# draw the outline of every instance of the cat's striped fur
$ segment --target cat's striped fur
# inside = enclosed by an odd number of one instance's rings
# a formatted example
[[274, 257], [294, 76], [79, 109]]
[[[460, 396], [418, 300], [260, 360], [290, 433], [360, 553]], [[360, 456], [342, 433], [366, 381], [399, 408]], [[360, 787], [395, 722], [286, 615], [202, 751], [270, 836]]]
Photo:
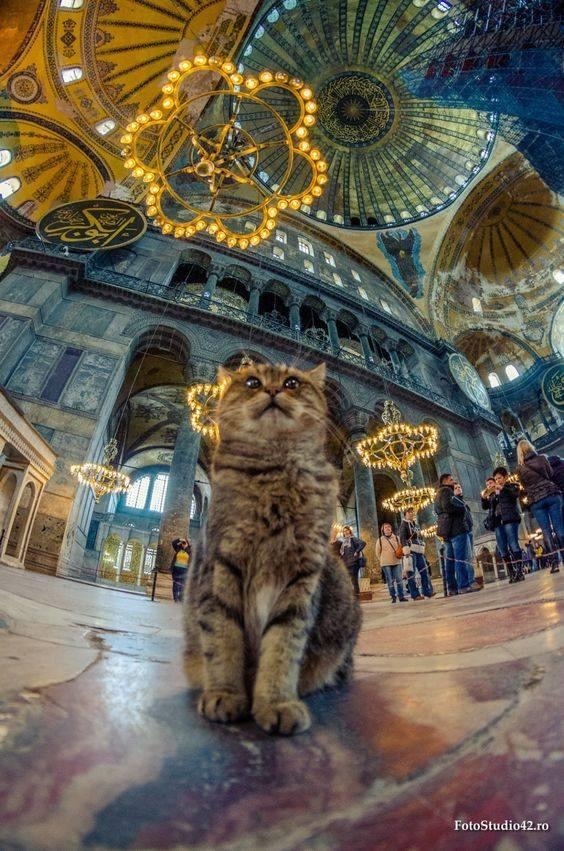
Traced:
[[205, 538], [188, 579], [186, 598], [186, 667], [190, 683], [203, 689], [198, 708], [207, 719], [228, 723], [252, 714], [260, 727], [267, 731], [291, 735], [310, 727], [310, 713], [299, 697], [344, 682], [352, 669], [352, 653], [360, 625], [360, 609], [344, 564], [328, 551], [329, 530], [333, 520], [337, 493], [337, 475], [325, 458], [326, 406], [324, 391], [325, 365], [305, 373], [288, 367], [252, 366], [218, 376], [226, 383], [218, 412], [220, 440], [214, 456], [211, 501]]

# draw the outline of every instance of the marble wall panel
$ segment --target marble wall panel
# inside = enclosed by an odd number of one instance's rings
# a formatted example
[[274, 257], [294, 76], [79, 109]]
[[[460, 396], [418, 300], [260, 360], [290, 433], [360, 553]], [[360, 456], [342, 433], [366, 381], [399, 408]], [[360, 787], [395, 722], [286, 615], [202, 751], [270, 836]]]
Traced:
[[64, 350], [64, 346], [44, 339], [36, 339], [22, 358], [12, 374], [7, 384], [8, 389], [30, 396], [38, 396], [50, 372]]
[[107, 391], [110, 380], [116, 364], [116, 359], [90, 352], [83, 356], [79, 365], [60, 399], [60, 404], [89, 413], [96, 413], [99, 409]]
[[10, 301], [24, 304], [28, 303], [42, 285], [41, 281], [36, 278], [27, 275], [20, 271], [15, 271], [5, 276], [0, 282], [0, 298]]
[[49, 323], [78, 332], [96, 336], [103, 336], [115, 316], [114, 312], [100, 308], [94, 305], [84, 304], [79, 301], [71, 301], [67, 300], [60, 303], [51, 314], [49, 318]]
[[29, 322], [26, 320], [0, 314], [0, 361], [9, 353], [15, 341]]

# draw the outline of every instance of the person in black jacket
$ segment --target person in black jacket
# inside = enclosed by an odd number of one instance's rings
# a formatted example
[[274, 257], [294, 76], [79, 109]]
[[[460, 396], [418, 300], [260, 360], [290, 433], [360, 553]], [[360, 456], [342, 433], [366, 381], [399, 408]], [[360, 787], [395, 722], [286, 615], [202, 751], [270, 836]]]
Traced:
[[521, 514], [519, 506], [519, 485], [510, 482], [508, 470], [502, 466], [498, 466], [494, 471], [495, 488], [489, 497], [489, 510], [493, 523], [497, 546], [507, 570], [510, 582], [524, 580], [521, 547], [519, 541], [519, 528], [521, 520]]
[[361, 563], [361, 553], [366, 545], [365, 541], [353, 536], [351, 527], [347, 525], [342, 529], [343, 537], [340, 549], [340, 555], [343, 560], [351, 578], [355, 594], [359, 594], [358, 574]]
[[434, 509], [437, 516], [437, 536], [443, 539], [445, 543], [445, 566], [447, 585], [449, 596], [459, 593], [468, 593], [475, 590], [471, 585], [468, 569], [468, 534], [470, 530], [468, 523], [467, 509], [466, 505], [461, 497], [462, 489], [450, 473], [443, 473], [440, 477], [439, 486], [435, 498]]
[[175, 602], [181, 602], [182, 598], [192, 551], [190, 542], [186, 539], [176, 538], [172, 542], [172, 546], [174, 553], [171, 565], [171, 570], [173, 581], [173, 598]]

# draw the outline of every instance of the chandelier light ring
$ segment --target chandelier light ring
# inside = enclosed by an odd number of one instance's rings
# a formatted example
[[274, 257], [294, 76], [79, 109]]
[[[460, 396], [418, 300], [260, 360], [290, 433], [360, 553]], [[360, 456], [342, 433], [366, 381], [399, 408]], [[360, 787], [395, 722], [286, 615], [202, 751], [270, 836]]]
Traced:
[[435, 495], [435, 488], [429, 487], [424, 487], [420, 488], [409, 488], [397, 492], [387, 499], [382, 501], [382, 506], [388, 510], [402, 513], [409, 509], [413, 509], [416, 512], [430, 504], [434, 501]]
[[[309, 128], [315, 124], [317, 108], [312, 89], [302, 81], [283, 72], [261, 71], [254, 76], [243, 76], [232, 62], [198, 54], [192, 61], [184, 60], [168, 74], [168, 82], [164, 85], [162, 107], [139, 115], [127, 127], [121, 141], [126, 147], [122, 152], [131, 175], [149, 185], [145, 200], [148, 216], [166, 233], [181, 238], [205, 231], [219, 242], [226, 240], [230, 247], [248, 248], [271, 236], [280, 210], [307, 207], [322, 194], [327, 179], [327, 166], [320, 151], [307, 141]], [[245, 116], [241, 114], [241, 104], [252, 104], [271, 115], [278, 138], [256, 140], [244, 124]], [[297, 118], [291, 123], [259, 95], [271, 89], [280, 89], [289, 94], [297, 105]], [[206, 112], [213, 113], [210, 103], [220, 98], [230, 98], [230, 118], [223, 126], [214, 123], [200, 130], [195, 126]], [[213, 73], [221, 78], [219, 87], [188, 96], [184, 85], [197, 72]], [[277, 163], [276, 182], [268, 186], [267, 164], [261, 171], [261, 152], [274, 150], [277, 146], [284, 148], [286, 162]], [[151, 144], [144, 146], [146, 152], [156, 145], [155, 164], [145, 162], [145, 155], [139, 150], [146, 133], [151, 134]], [[254, 217], [252, 230], [234, 230], [232, 225], [250, 215]], [[205, 109], [193, 110], [196, 117], [193, 122], [185, 117], [197, 100], [206, 102]], [[258, 198], [233, 197], [246, 184]], [[166, 208], [168, 198], [183, 209], [184, 214], [170, 213]], [[306, 185], [297, 161], [306, 161], [310, 176]], [[291, 192], [286, 188], [293, 177], [303, 184]], [[187, 154], [189, 159], [171, 170], [174, 159]], [[206, 209], [190, 201], [190, 189], [199, 188], [192, 196], [199, 199]], [[180, 187], [188, 190], [184, 196], [170, 181], [177, 175]], [[175, 129], [177, 124], [182, 127], [182, 134]]]
[[86, 484], [92, 489], [96, 504], [104, 494], [126, 492], [130, 485], [130, 477], [111, 466], [117, 452], [117, 442], [114, 437], [104, 448], [103, 453], [104, 463], [87, 462], [77, 465], [72, 465], [70, 469], [71, 475], [75, 476], [81, 484]]
[[218, 430], [215, 418], [217, 404], [224, 388], [223, 384], [202, 382], [192, 385], [187, 391], [187, 403], [191, 413], [190, 420], [192, 429], [213, 440], [218, 440]]
[[437, 449], [438, 435], [437, 429], [433, 426], [425, 424], [414, 426], [406, 423], [394, 422], [384, 426], [373, 435], [364, 439], [357, 444], [356, 449], [362, 461], [366, 466], [381, 469], [389, 467], [404, 473], [416, 460], [434, 455]]

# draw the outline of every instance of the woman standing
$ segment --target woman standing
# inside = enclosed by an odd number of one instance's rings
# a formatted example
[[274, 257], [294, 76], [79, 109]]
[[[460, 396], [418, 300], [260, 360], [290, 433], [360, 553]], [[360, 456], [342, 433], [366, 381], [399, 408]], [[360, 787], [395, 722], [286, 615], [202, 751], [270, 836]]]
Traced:
[[176, 538], [172, 542], [172, 547], [174, 551], [174, 555], [171, 564], [171, 570], [173, 581], [173, 598], [175, 602], [181, 602], [182, 600], [185, 583], [192, 551], [190, 542], [186, 539]]
[[383, 570], [393, 604], [398, 598], [400, 602], [407, 602], [404, 592], [401, 561], [402, 561], [403, 549], [400, 540], [394, 532], [392, 525], [389, 523], [383, 523], [381, 527], [381, 535], [376, 542], [375, 549], [376, 556]]
[[415, 517], [414, 509], [408, 509], [404, 512], [404, 516], [399, 529], [399, 537], [403, 549], [403, 553], [408, 561], [411, 557], [411, 569], [406, 569], [408, 587], [412, 599], [422, 598], [416, 583], [415, 575], [418, 570], [421, 580], [421, 588], [424, 596], [429, 598], [435, 595], [429, 576], [427, 563], [424, 555], [425, 547], [420, 528]]
[[533, 445], [528, 440], [520, 440], [517, 445], [517, 473], [526, 492], [529, 505], [533, 514], [541, 529], [544, 539], [546, 553], [553, 553], [558, 550], [557, 560], [550, 569], [552, 573], [559, 571], [558, 562], [560, 558], [564, 544], [564, 533], [562, 517], [562, 495], [558, 486], [553, 480], [553, 471], [547, 457], [536, 453]]
[[360, 566], [361, 553], [367, 542], [353, 536], [351, 527], [347, 525], [342, 528], [343, 539], [340, 549], [340, 554], [350, 575], [355, 594], [359, 595], [358, 573]]
[[[493, 528], [495, 534], [497, 547], [507, 570], [510, 583], [526, 579], [523, 570], [521, 548], [518, 535], [521, 518], [521, 513], [519, 507], [519, 489], [517, 485], [509, 481], [509, 475], [506, 467], [500, 466], [493, 471], [493, 487], [487, 487], [482, 497], [482, 507], [488, 508], [488, 527]], [[491, 481], [487, 479], [487, 485], [491, 485]]]

